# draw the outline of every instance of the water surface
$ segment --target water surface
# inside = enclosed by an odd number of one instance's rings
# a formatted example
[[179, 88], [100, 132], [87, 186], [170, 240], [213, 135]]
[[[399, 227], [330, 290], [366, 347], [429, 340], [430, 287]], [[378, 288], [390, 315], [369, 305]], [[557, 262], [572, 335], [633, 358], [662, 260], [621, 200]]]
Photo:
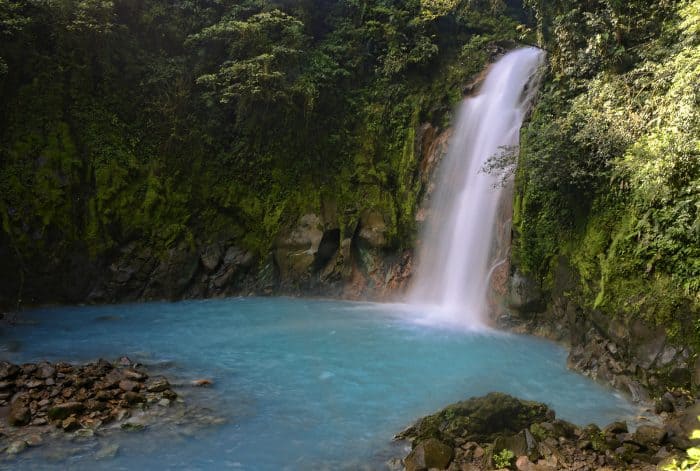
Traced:
[[182, 392], [188, 401], [199, 401], [227, 422], [195, 433], [166, 434], [154, 429], [135, 434], [119, 433], [120, 448], [114, 460], [95, 461], [96, 443], [76, 448], [76, 454], [66, 461], [52, 461], [39, 449], [21, 454], [16, 469], [238, 469], [252, 470], [305, 469], [358, 469], [363, 462], [376, 467], [390, 454], [391, 437], [419, 417], [436, 411], [451, 402], [497, 390], [550, 404], [560, 417], [581, 424], [604, 423], [636, 414], [635, 408], [616, 394], [565, 368], [566, 351], [553, 343], [528, 337], [491, 333], [475, 333], [430, 326], [414, 320], [415, 313], [384, 305], [311, 300], [242, 298], [238, 299], [139, 304], [97, 307], [66, 307], [36, 310], [23, 314], [23, 320], [37, 323], [3, 330], [0, 335], [0, 357], [17, 363], [42, 360], [84, 362], [102, 357], [112, 359], [124, 354], [144, 363], [165, 366], [165, 373], [185, 383], [191, 378], [212, 378], [216, 384], [209, 392], [183, 386]]

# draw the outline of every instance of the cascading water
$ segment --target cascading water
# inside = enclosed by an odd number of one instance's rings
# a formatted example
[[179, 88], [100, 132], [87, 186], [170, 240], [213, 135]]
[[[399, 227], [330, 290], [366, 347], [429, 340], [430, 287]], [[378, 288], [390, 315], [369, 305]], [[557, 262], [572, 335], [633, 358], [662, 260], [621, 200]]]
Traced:
[[418, 256], [417, 270], [409, 293], [409, 300], [412, 304], [425, 305], [425, 309], [436, 322], [456, 323], [474, 329], [484, 326], [487, 312], [488, 274], [492, 263], [491, 252], [496, 212], [502, 189], [498, 176], [484, 172], [483, 168], [490, 158], [518, 145], [520, 127], [536, 90], [537, 74], [545, 54], [537, 48], [524, 48], [508, 53], [491, 67], [478, 95], [464, 100], [461, 105], [448, 153], [441, 162]]

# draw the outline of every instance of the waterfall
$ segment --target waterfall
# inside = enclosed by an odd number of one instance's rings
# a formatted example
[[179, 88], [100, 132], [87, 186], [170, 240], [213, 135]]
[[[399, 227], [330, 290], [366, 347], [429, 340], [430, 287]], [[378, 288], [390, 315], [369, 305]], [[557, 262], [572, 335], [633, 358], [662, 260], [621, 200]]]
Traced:
[[436, 188], [431, 200], [417, 259], [417, 267], [409, 292], [409, 303], [418, 306], [436, 322], [449, 322], [476, 329], [486, 324], [487, 312], [488, 275], [494, 263], [491, 253], [496, 213], [503, 186], [499, 176], [482, 171], [490, 158], [518, 145], [520, 128], [536, 90], [538, 71], [545, 55], [537, 48], [523, 48], [508, 53], [491, 66], [478, 95], [465, 99], [460, 106], [448, 152], [440, 164], [435, 180]]

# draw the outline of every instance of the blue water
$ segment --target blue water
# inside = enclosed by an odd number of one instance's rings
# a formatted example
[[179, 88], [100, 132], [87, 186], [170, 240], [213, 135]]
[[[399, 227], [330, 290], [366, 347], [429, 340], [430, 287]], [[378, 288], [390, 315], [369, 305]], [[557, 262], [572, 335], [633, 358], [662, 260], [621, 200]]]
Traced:
[[[120, 448], [114, 459], [95, 461], [95, 446], [82, 448], [61, 462], [38, 449], [23, 453], [14, 465], [21, 469], [49, 468], [94, 469], [235, 469], [256, 470], [359, 469], [363, 463], [378, 466], [391, 452], [391, 438], [418, 417], [434, 412], [451, 402], [497, 390], [550, 404], [560, 417], [580, 424], [608, 422], [633, 415], [635, 410], [624, 398], [565, 368], [566, 351], [553, 343], [528, 337], [491, 333], [470, 333], [416, 323], [411, 313], [394, 306], [311, 300], [243, 298], [239, 299], [140, 304], [97, 307], [66, 307], [35, 310], [21, 315], [26, 324], [0, 331], [0, 357], [15, 362], [46, 360], [83, 362], [101, 357], [112, 359], [124, 354], [160, 369], [183, 384], [181, 391], [188, 403], [209, 407], [215, 415], [225, 418], [226, 423], [183, 434], [161, 432], [157, 427], [136, 434], [116, 433]], [[212, 378], [215, 384], [211, 390], [183, 386], [193, 378]]]

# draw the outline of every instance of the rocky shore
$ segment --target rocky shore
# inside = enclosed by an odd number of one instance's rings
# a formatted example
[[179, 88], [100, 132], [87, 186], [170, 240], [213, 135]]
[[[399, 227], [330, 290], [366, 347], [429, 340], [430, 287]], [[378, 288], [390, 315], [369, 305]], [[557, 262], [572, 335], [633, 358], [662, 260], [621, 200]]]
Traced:
[[485, 396], [473, 398], [453, 404], [434, 414], [423, 418], [396, 436], [396, 440], [408, 440], [412, 451], [399, 463], [407, 471], [422, 471], [430, 469], [456, 471], [468, 471], [502, 469], [516, 469], [521, 471], [574, 470], [648, 470], [657, 469], [675, 458], [683, 457], [683, 449], [690, 445], [688, 439], [691, 428], [697, 428], [697, 419], [693, 422], [690, 416], [699, 414], [693, 409], [676, 416], [665, 426], [639, 425], [633, 430], [624, 422], [614, 422], [601, 429], [595, 425], [578, 426], [556, 418], [555, 412], [544, 404], [522, 400], [500, 393], [491, 393]]
[[[82, 365], [43, 362], [18, 365], [0, 361], [0, 461], [11, 460], [28, 449], [64, 441], [85, 440], [107, 435], [112, 431], [121, 433], [141, 431], [150, 425], [167, 421], [169, 416], [183, 423], [183, 417], [188, 416], [190, 421], [201, 422], [211, 425], [221, 421], [188, 409], [167, 378], [160, 375], [149, 375], [145, 368], [124, 356], [114, 362], [100, 360]], [[112, 443], [104, 443], [93, 451], [98, 460], [115, 454], [119, 446]], [[211, 383], [207, 379], [191, 386], [205, 386]]]

